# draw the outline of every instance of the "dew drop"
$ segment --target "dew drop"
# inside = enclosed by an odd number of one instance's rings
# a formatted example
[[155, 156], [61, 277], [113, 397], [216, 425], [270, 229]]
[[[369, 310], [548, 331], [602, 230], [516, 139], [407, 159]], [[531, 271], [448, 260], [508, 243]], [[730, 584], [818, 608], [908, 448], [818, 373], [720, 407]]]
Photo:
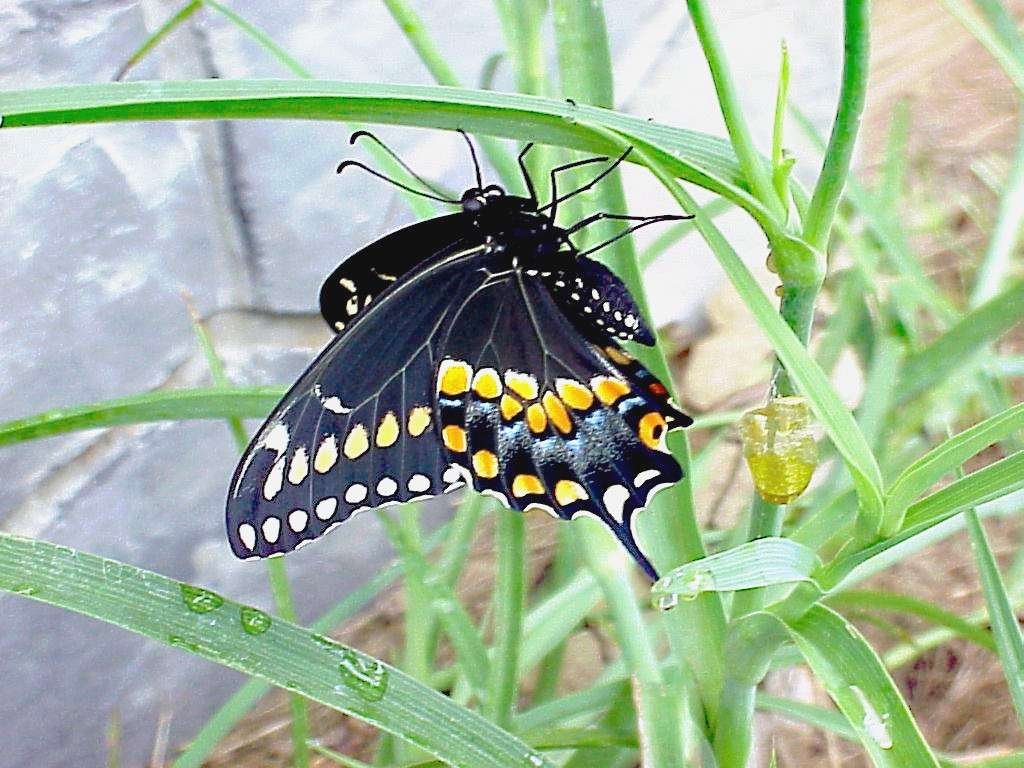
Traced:
[[527, 759], [530, 765], [535, 767], [540, 768], [544, 765], [544, 761], [542, 757], [535, 753], [527, 753]]
[[679, 602], [679, 596], [673, 592], [668, 594], [661, 594], [657, 596], [655, 603], [656, 608], [662, 611], [667, 611], [677, 606]]
[[173, 646], [195, 653], [199, 652], [201, 648], [199, 644], [177, 635], [170, 635], [168, 638], [168, 643]]
[[267, 631], [270, 627], [272, 623], [271, 619], [268, 614], [255, 608], [247, 606], [242, 606], [240, 610], [240, 619], [243, 630], [250, 635], [258, 635]]
[[380, 661], [360, 654], [350, 648], [344, 648], [339, 669], [345, 686], [367, 701], [373, 702], [381, 700], [385, 695], [388, 683], [388, 671]]
[[864, 711], [864, 715], [862, 723], [865, 731], [874, 742], [882, 749], [890, 749], [894, 746], [886, 721], [889, 719], [887, 714], [880, 715], [860, 688], [856, 686], [851, 686], [850, 690], [857, 698]]
[[189, 610], [198, 613], [207, 613], [220, 607], [223, 603], [225, 599], [215, 593], [201, 588], [186, 584], [181, 584], [180, 587], [182, 597]]

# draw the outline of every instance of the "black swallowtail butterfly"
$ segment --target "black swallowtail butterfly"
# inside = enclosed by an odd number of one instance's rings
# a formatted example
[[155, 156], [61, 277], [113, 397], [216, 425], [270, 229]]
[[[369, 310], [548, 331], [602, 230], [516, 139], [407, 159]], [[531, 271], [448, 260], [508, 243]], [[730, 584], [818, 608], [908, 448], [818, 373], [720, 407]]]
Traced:
[[[692, 423], [669, 398], [665, 386], [619, 345], [625, 340], [651, 345], [655, 340], [624, 284], [588, 254], [641, 226], [679, 216], [636, 217], [597, 213], [565, 229], [554, 224], [558, 203], [596, 184], [624, 160], [628, 150], [581, 189], [558, 196], [555, 177], [563, 169], [609, 159], [589, 158], [551, 170], [551, 202], [541, 207], [524, 163], [529, 144], [518, 157], [530, 197], [511, 196], [497, 185], [484, 186], [471, 142], [477, 184], [453, 201], [410, 172], [436, 195], [407, 187], [354, 160], [338, 167], [356, 166], [417, 194], [461, 205], [461, 211], [407, 226], [361, 249], [333, 271], [320, 290], [321, 313], [337, 334], [277, 405], [248, 447], [232, 479], [225, 518], [232, 551], [242, 559], [282, 554], [318, 537], [361, 510], [448, 493], [467, 484], [518, 511], [538, 508], [563, 519], [589, 513], [607, 525], [652, 579], [657, 574], [636, 543], [630, 522], [656, 491], [681, 479], [682, 470], [665, 446], [666, 431]], [[580, 253], [569, 236], [607, 217], [640, 222], [599, 246]]]

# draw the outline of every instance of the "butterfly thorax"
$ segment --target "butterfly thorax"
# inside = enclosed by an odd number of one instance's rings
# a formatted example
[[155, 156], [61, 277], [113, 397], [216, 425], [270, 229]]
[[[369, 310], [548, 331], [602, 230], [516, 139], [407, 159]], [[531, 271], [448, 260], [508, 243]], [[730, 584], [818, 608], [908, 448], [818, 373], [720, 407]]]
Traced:
[[573, 250], [565, 229], [558, 227], [550, 216], [539, 210], [536, 201], [529, 198], [509, 195], [495, 184], [482, 189], [468, 189], [461, 198], [463, 212], [472, 216], [472, 225], [483, 237], [484, 241], [494, 254], [508, 254], [513, 261], [510, 266], [517, 267], [550, 265], [556, 256]]

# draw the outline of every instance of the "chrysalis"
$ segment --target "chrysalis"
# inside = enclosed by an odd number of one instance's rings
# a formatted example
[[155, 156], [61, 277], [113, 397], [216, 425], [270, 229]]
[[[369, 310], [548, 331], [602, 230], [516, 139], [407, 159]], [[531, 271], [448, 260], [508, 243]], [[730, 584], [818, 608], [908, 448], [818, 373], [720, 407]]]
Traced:
[[745, 458], [759, 495], [766, 501], [773, 504], [787, 504], [801, 495], [808, 485], [817, 463], [816, 444], [810, 430], [811, 414], [806, 399], [796, 396], [774, 398], [765, 406], [747, 412], [740, 421], [739, 428]]

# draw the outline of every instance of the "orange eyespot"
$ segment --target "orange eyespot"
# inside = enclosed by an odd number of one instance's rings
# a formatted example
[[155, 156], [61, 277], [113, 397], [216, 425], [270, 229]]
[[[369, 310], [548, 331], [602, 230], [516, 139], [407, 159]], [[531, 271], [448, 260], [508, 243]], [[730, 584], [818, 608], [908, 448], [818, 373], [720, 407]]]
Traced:
[[648, 448], [655, 450], [663, 450], [662, 441], [667, 425], [665, 419], [660, 413], [654, 412], [649, 412], [640, 419], [638, 432], [641, 440]]

